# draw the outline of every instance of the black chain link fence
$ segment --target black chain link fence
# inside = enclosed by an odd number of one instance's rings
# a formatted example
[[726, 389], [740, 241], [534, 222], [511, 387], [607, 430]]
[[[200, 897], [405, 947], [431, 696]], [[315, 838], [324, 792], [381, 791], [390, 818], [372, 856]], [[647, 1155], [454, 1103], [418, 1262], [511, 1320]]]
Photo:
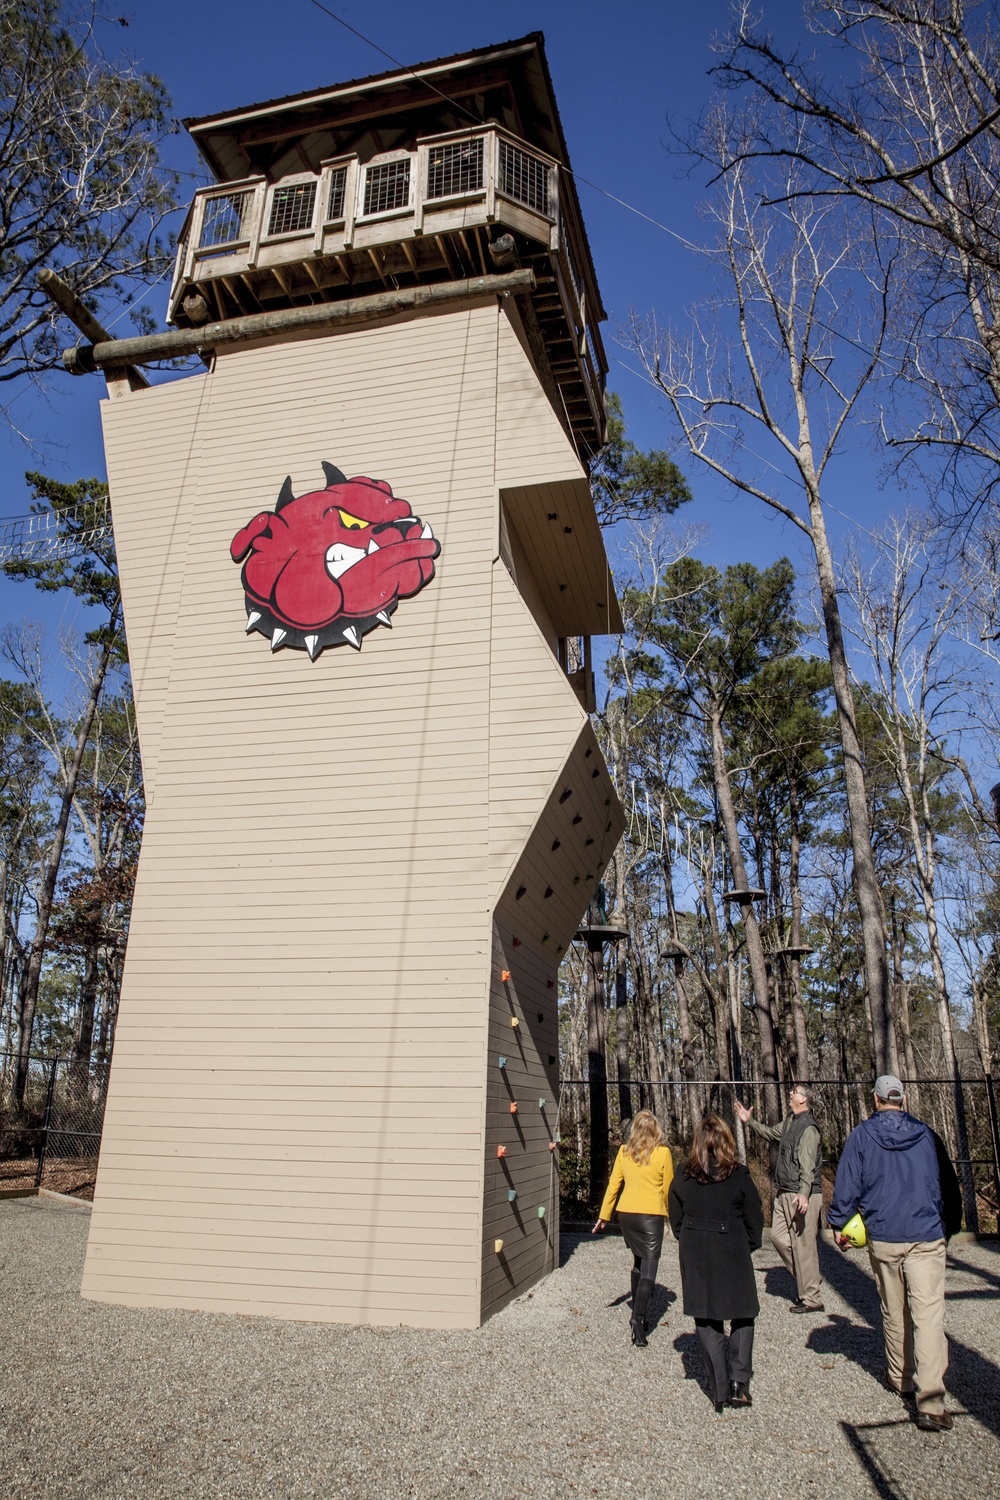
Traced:
[[[740, 1153], [760, 1191], [769, 1218], [771, 1146], [738, 1120], [734, 1107], [736, 1099], [754, 1111], [755, 1119], [766, 1120], [766, 1086], [758, 1081], [639, 1081], [607, 1083], [609, 1130], [608, 1163], [624, 1139], [631, 1114], [644, 1107], [656, 1112], [677, 1166], [688, 1154], [696, 1122], [709, 1110], [719, 1114], [733, 1130]], [[982, 1233], [1000, 1232], [1000, 1135], [995, 1084], [992, 1079], [954, 1080], [913, 1080], [907, 1083], [907, 1109], [934, 1129], [946, 1146], [962, 1185], [965, 1205], [964, 1227]], [[604, 1184], [592, 1194], [590, 1184], [590, 1086], [585, 1079], [565, 1079], [561, 1085], [559, 1114], [561, 1202], [564, 1219], [581, 1220], [596, 1217]], [[873, 1112], [872, 1080], [827, 1080], [810, 1082], [815, 1098], [813, 1110], [822, 1135], [824, 1209], [830, 1200], [839, 1155], [851, 1130]], [[782, 1119], [787, 1112], [788, 1088], [772, 1086]], [[956, 1101], [964, 1122], [959, 1128]]]
[[99, 1154], [109, 1070], [109, 1063], [83, 1062], [58, 1057], [31, 1057], [29, 1061], [23, 1099], [18, 1099], [16, 1055], [0, 1054], [0, 1192], [29, 1191], [41, 1187], [83, 1198], [92, 1198]]

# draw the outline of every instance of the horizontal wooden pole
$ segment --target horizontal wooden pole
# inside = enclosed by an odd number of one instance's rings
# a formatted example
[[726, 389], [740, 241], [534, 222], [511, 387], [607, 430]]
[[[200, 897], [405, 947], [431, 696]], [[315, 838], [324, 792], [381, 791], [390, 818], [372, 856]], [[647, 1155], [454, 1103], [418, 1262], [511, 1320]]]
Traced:
[[104, 341], [63, 352], [63, 363], [71, 373], [81, 374], [128, 365], [141, 365], [211, 351], [217, 346], [301, 331], [315, 331], [374, 320], [410, 311], [433, 308], [473, 297], [485, 297], [530, 291], [536, 285], [533, 271], [527, 268], [460, 281], [421, 286], [329, 303], [271, 311], [209, 323], [199, 329], [177, 330], [145, 337]]

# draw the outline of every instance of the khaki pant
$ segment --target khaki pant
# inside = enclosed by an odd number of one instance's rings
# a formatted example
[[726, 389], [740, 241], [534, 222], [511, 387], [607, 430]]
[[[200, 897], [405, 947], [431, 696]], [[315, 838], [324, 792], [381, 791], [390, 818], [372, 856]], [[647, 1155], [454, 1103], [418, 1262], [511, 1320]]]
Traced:
[[772, 1219], [772, 1243], [787, 1270], [795, 1277], [799, 1297], [810, 1306], [820, 1303], [822, 1280], [819, 1264], [818, 1231], [822, 1202], [822, 1193], [810, 1194], [808, 1201], [808, 1209], [805, 1215], [795, 1212], [794, 1203], [795, 1193], [781, 1193], [776, 1197]]
[[869, 1245], [869, 1256], [878, 1287], [882, 1308], [888, 1384], [902, 1392], [916, 1391], [917, 1410], [933, 1414], [944, 1412], [944, 1376], [949, 1362], [944, 1325], [946, 1246], [944, 1238], [933, 1241], [906, 1243], [871, 1241]]

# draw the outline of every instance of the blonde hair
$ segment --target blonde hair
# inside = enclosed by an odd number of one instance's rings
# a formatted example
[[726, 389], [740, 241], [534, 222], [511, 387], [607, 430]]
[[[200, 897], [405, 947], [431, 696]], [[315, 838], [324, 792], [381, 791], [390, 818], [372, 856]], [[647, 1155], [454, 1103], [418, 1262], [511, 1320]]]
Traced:
[[641, 1165], [647, 1165], [655, 1148], [663, 1143], [663, 1134], [658, 1121], [651, 1110], [640, 1110], [632, 1120], [629, 1132], [628, 1140], [623, 1149], [634, 1162]]

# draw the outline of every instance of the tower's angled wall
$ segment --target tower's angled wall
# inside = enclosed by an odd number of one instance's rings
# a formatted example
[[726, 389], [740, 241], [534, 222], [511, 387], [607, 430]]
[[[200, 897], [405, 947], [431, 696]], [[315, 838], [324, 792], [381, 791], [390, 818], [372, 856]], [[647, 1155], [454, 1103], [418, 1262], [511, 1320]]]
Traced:
[[[548, 1142], [555, 1124], [537, 1105], [556, 1094], [554, 971], [593, 887], [554, 865], [559, 900], [544, 895], [550, 820], [567, 762], [594, 752], [588, 723], [553, 656], [543, 597], [522, 574], [524, 597], [498, 558], [500, 489], [580, 483], [581, 468], [539, 386], [507, 309], [494, 301], [329, 336], [222, 351], [211, 372], [106, 404], [108, 466], [143, 753], [151, 794], [140, 863], [83, 1293], [98, 1300], [339, 1321], [470, 1327], [544, 1270], [557, 1224], [556, 1197], [540, 1222], [541, 1188], [556, 1189]], [[322, 461], [389, 483], [443, 544], [433, 581], [362, 642], [327, 650], [316, 660], [244, 632], [243, 593], [229, 542], [257, 513], [272, 509], [286, 473], [296, 496], [323, 486]], [[513, 1048], [533, 1112], [522, 1182], [536, 1220], [519, 1242], [499, 1229], [496, 1168], [496, 1033], [514, 1031], [496, 956], [510, 946], [524, 1046]], [[494, 1235], [509, 1241], [507, 1262], [491, 1256]], [[585, 795], [607, 820], [596, 779]], [[548, 912], [556, 914], [552, 943], [542, 937]], [[521, 870], [532, 894], [516, 903]]]

